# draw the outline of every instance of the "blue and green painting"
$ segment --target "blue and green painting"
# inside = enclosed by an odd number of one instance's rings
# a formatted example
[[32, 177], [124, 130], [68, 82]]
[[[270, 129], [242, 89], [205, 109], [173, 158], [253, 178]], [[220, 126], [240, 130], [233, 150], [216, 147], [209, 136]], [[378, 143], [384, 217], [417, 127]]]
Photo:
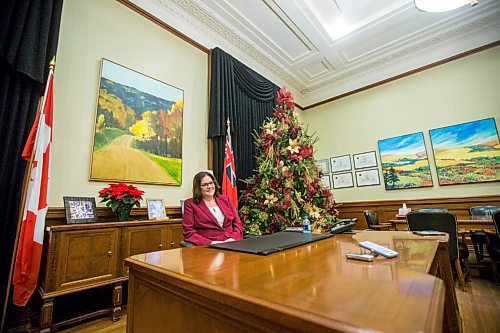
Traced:
[[386, 190], [425, 187], [429, 187], [433, 185], [427, 154], [424, 142], [423, 133], [421, 132], [380, 140], [378, 142], [384, 180]]
[[182, 177], [182, 128], [184, 91], [103, 58], [98, 97], [91, 167], [90, 179], [174, 185], [180, 185]]
[[489, 118], [481, 120], [473, 121], [461, 124], [435, 129], [429, 131], [440, 185], [472, 183], [498, 181], [500, 180], [500, 149], [499, 138], [494, 118]]

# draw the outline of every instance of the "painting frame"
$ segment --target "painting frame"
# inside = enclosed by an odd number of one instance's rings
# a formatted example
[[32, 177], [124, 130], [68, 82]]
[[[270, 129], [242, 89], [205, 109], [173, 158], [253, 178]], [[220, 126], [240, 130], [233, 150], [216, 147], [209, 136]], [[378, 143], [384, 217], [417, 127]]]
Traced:
[[331, 175], [332, 179], [333, 189], [349, 188], [353, 188], [354, 186], [354, 182], [352, 172], [347, 172], [343, 173], [333, 174]]
[[383, 180], [386, 190], [393, 190], [428, 187], [433, 187], [433, 182], [428, 155], [423, 132], [414, 132], [416, 133], [405, 134], [385, 139], [378, 140], [379, 156], [381, 163]]
[[500, 156], [500, 143], [497, 125], [494, 117], [490, 117], [442, 127], [429, 130], [429, 134], [438, 181], [439, 186], [471, 184], [494, 182], [500, 181], [499, 173], [495, 171], [499, 169], [498, 163], [494, 163]]
[[354, 169], [360, 169], [373, 168], [378, 167], [377, 157], [376, 155], [376, 151], [369, 151], [365, 152], [356, 154], [353, 154], [353, 159]]
[[356, 176], [356, 183], [357, 187], [361, 187], [374, 186], [380, 185], [380, 177], [379, 170], [378, 168], [376, 169], [363, 170], [357, 171], [355, 172]]
[[147, 198], [146, 201], [147, 210], [148, 214], [148, 219], [151, 220], [162, 219], [166, 219], [167, 217], [166, 212], [166, 208], [164, 204], [164, 200], [163, 199], [159, 199]]
[[323, 173], [321, 174], [329, 174], [330, 172], [330, 167], [329, 160], [327, 159], [321, 159], [323, 160], [317, 160], [316, 162], [316, 166], [319, 168], [317, 169]]
[[350, 154], [345, 154], [347, 155], [343, 155], [332, 157], [330, 159], [330, 171], [331, 173], [335, 173], [345, 171], [352, 170], [352, 166], [351, 161]]
[[94, 197], [77, 197], [63, 196], [64, 207], [65, 211], [66, 220], [67, 224], [76, 224], [95, 223], [99, 222], [97, 214], [97, 209], [95, 199]]
[[102, 57], [98, 81], [96, 108], [93, 130], [93, 135], [89, 173], [89, 181], [111, 181], [178, 186], [182, 185], [182, 150], [184, 103], [184, 90], [108, 59]]

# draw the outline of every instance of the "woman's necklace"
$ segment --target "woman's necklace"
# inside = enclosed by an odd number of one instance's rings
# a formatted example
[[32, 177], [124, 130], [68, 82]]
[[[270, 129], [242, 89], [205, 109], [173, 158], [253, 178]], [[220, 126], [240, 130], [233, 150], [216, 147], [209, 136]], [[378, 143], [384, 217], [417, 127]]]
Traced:
[[216, 202], [215, 200], [210, 202], [204, 200], [204, 201], [208, 208], [214, 212], [215, 214], [216, 210], [216, 207], [218, 207]]

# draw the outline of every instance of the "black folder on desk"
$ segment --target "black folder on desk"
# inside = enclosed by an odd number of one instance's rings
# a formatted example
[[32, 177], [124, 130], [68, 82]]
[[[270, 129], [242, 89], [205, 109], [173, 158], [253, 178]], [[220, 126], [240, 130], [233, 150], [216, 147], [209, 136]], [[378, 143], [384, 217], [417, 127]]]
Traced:
[[318, 234], [295, 232], [287, 232], [285, 231], [267, 235], [249, 238], [239, 241], [211, 245], [210, 247], [215, 248], [262, 255], [266, 255], [281, 251], [327, 238], [334, 236], [331, 234]]

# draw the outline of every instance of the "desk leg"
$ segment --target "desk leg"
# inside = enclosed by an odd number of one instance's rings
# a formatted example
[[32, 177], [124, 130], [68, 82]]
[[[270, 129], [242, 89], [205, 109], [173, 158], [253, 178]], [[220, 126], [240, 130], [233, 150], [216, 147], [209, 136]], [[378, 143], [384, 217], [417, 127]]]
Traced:
[[462, 332], [462, 324], [459, 310], [451, 268], [451, 264], [448, 252], [448, 243], [440, 242], [436, 256], [438, 267], [436, 272], [436, 276], [442, 279], [445, 285], [445, 302], [444, 315], [443, 332]]
[[122, 302], [122, 287], [121, 283], [117, 284], [113, 287], [113, 302], [112, 321], [114, 321], [115, 322], [119, 320], [121, 316], [122, 306], [121, 308]]
[[51, 332], [52, 321], [53, 309], [53, 298], [49, 298], [51, 299], [45, 299], [41, 308], [39, 321], [40, 327], [40, 333], [47, 333]]

